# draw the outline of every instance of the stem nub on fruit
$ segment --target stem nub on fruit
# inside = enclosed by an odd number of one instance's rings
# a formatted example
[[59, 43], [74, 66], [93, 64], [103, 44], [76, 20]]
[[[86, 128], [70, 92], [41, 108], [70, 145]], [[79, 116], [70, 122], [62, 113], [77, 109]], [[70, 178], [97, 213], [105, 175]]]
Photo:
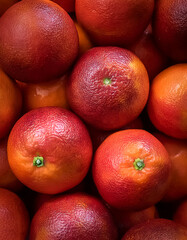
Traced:
[[137, 170], [141, 170], [145, 167], [144, 160], [142, 159], [139, 158], [135, 159], [135, 160], [133, 164], [135, 169]]
[[111, 79], [109, 78], [104, 78], [103, 81], [104, 84], [107, 85], [111, 84]]
[[37, 167], [42, 167], [44, 165], [44, 161], [43, 157], [37, 156], [38, 157], [34, 157], [33, 161], [33, 165]]

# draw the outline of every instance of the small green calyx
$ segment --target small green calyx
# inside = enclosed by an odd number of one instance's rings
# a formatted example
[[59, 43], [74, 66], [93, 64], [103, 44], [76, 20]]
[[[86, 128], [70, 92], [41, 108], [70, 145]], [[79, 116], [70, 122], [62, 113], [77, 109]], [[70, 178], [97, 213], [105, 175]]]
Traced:
[[135, 160], [133, 164], [135, 169], [137, 170], [141, 170], [145, 167], [144, 160], [142, 159], [139, 158], [135, 159]]
[[44, 161], [43, 157], [42, 157], [36, 156], [38, 157], [34, 157], [33, 161], [33, 165], [37, 167], [42, 167], [44, 165]]
[[106, 86], [107, 85], [111, 84], [111, 79], [108, 78], [104, 78], [103, 82]]

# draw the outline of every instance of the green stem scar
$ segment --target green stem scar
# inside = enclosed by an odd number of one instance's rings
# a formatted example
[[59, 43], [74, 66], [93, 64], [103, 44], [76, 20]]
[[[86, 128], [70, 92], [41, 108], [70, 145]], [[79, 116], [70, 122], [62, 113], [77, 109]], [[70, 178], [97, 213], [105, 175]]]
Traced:
[[37, 167], [42, 167], [44, 165], [44, 161], [43, 157], [37, 156], [38, 157], [34, 157], [33, 161], [33, 165]]
[[103, 81], [104, 84], [107, 85], [111, 84], [111, 79], [107, 78], [104, 78]]
[[133, 164], [135, 169], [137, 170], [141, 170], [145, 167], [144, 160], [142, 159], [139, 158], [135, 159], [135, 160]]

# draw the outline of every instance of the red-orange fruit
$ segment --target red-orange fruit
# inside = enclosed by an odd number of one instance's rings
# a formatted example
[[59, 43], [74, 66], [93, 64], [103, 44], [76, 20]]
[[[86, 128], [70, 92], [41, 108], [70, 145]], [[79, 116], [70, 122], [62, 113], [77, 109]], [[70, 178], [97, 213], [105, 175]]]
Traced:
[[148, 99], [149, 87], [149, 81], [147, 72], [142, 62], [131, 52], [125, 49], [117, 47], [96, 47], [87, 51], [77, 62], [73, 70], [67, 85], [67, 91], [68, 101], [71, 108], [75, 112], [87, 123], [97, 128], [108, 130], [116, 129], [121, 127], [137, 118], [143, 109]]
[[155, 38], [161, 50], [169, 57], [174, 60], [178, 62], [187, 62], [187, 43], [186, 45], [187, 39], [187, 0], [157, 0], [155, 3], [155, 10], [153, 20], [153, 27]]
[[117, 240], [117, 230], [110, 213], [103, 203], [95, 197], [79, 193], [81, 194], [71, 194], [57, 197], [43, 204], [36, 214], [32, 220], [31, 224], [29, 240], [41, 239], [50, 240], [55, 240], [59, 239], [68, 240], [93, 240], [97, 239], [108, 240]]
[[138, 0], [140, 1], [130, 0], [127, 1], [121, 0], [76, 0], [75, 7], [76, 16], [78, 21], [86, 30], [89, 34], [91, 38], [96, 44], [101, 45], [125, 46], [129, 44], [138, 39], [143, 32], [147, 26], [149, 22], [153, 12], [154, 6], [154, 0]]
[[26, 112], [39, 107], [52, 106], [62, 107], [68, 109], [69, 107], [66, 94], [66, 85], [68, 78], [67, 74], [62, 76], [62, 77], [50, 81], [38, 83], [26, 83], [18, 81], [17, 82], [20, 87], [22, 93], [23, 99], [23, 111]]
[[133, 44], [128, 47], [128, 49], [132, 51], [137, 57], [139, 57], [145, 66], [147, 70], [149, 77], [150, 80], [154, 80], [152, 79], [165, 68], [166, 68], [168, 59], [167, 58], [160, 50], [156, 44], [154, 38], [152, 31], [152, 27], [150, 23], [142, 35], [140, 39], [139, 39]]
[[75, 10], [75, 0], [51, 0], [56, 3], [66, 10], [68, 12], [74, 12]]
[[172, 66], [171, 66], [164, 70], [154, 78], [150, 88], [150, 92], [148, 102], [148, 111], [149, 117], [154, 126], [160, 131], [166, 134], [175, 138], [179, 138], [183, 139], [187, 138], [187, 64], [177, 64]]
[[11, 129], [18, 118], [21, 112], [22, 106], [22, 97], [21, 92], [17, 84], [11, 79], [0, 69], [0, 119], [0, 139], [8, 135]]
[[187, 196], [187, 183], [186, 179], [187, 173], [187, 141], [178, 139], [172, 138], [160, 133], [157, 133], [153, 135], [163, 144], [167, 151], [169, 155], [169, 157], [172, 162], [172, 166], [171, 181], [165, 194], [162, 200], [165, 201], [175, 201], [181, 199], [186, 196]]
[[106, 131], [99, 129], [93, 127], [89, 125], [87, 127], [89, 131], [92, 141], [94, 152], [99, 146], [108, 136], [117, 131], [128, 129], [143, 129], [143, 123], [140, 117], [139, 117], [135, 119], [135, 120], [124, 126], [119, 129], [115, 130]]
[[11, 6], [17, 2], [19, 1], [17, 0], [1, 0], [0, 3], [0, 16], [2, 16], [7, 9], [11, 7]]
[[74, 22], [78, 33], [79, 41], [79, 58], [82, 55], [91, 48], [93, 47], [93, 45], [88, 35], [84, 29], [83, 30], [82, 26], [76, 21]]
[[184, 227], [179, 224], [178, 224], [171, 220], [167, 219], [152, 219], [144, 223], [138, 224], [133, 227], [126, 233], [122, 239], [123, 240], [151, 240], [149, 239], [156, 240], [186, 240], [187, 238], [187, 228]]
[[185, 197], [184, 199], [178, 206], [175, 211], [173, 215], [173, 219], [175, 222], [184, 226], [187, 228], [187, 200]]
[[64, 74], [71, 66], [78, 53], [78, 35], [73, 21], [65, 10], [53, 2], [45, 0], [33, 1], [27, 0], [29, 1], [21, 1], [9, 8], [6, 12], [0, 19], [0, 62], [3, 70], [14, 79], [26, 82], [34, 82], [45, 81], [57, 78]]
[[117, 132], [107, 137], [97, 150], [94, 157], [92, 168], [93, 179], [100, 194], [107, 203], [113, 207], [130, 211], [135, 211], [147, 208], [153, 205], [161, 200], [169, 184], [171, 171], [171, 162], [169, 159], [167, 151], [161, 143], [151, 134], [145, 130], [137, 129], [130, 129]]
[[158, 218], [158, 214], [157, 210], [155, 206], [151, 206], [151, 207], [138, 211], [125, 211], [117, 209], [112, 208], [110, 209], [114, 218], [121, 236], [122, 236], [132, 227], [137, 224], [145, 222], [150, 219], [153, 219]]
[[65, 191], [79, 184], [86, 175], [90, 166], [92, 155], [92, 145], [90, 137], [85, 126], [77, 116], [68, 110], [58, 107], [44, 107], [32, 110], [21, 117], [15, 124], [10, 133], [8, 141], [8, 159], [11, 169], [19, 180], [28, 187], [35, 191], [48, 194], [54, 194]]
[[10, 168], [8, 161], [7, 154], [7, 139], [3, 139], [1, 140], [0, 141], [0, 187], [8, 189], [12, 191], [20, 191], [23, 186], [20, 182], [15, 176]]
[[0, 238], [3, 240], [10, 240], [14, 239], [15, 240], [24, 240], [26, 239], [29, 227], [29, 217], [28, 212], [24, 204], [20, 198], [14, 193], [8, 190], [1, 188], [0, 189]]

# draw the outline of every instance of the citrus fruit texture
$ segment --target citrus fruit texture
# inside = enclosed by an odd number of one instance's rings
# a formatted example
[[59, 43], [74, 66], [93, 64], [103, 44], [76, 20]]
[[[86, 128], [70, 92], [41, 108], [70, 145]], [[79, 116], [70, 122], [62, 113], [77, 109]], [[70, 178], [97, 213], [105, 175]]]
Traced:
[[164, 194], [169, 184], [171, 171], [171, 162], [169, 159], [167, 151], [161, 143], [151, 134], [145, 130], [137, 129], [130, 129], [117, 132], [107, 137], [97, 150], [94, 156], [92, 168], [93, 179], [100, 194], [107, 203], [113, 207], [130, 211], [142, 210], [151, 206], [160, 201]]
[[28, 233], [29, 227], [29, 217], [28, 212], [24, 204], [20, 198], [14, 193], [8, 190], [1, 188], [0, 189], [0, 233], [1, 239], [12, 240], [12, 239], [19, 240], [25, 240]]
[[0, 69], [0, 106], [1, 104], [0, 111], [0, 139], [6, 137], [9, 133], [14, 124], [19, 117], [21, 112], [22, 106], [22, 97], [21, 92], [17, 84], [11, 79]]
[[16, 192], [22, 189], [23, 185], [21, 183], [15, 176], [10, 168], [8, 161], [7, 154], [7, 138], [5, 139], [1, 139], [0, 142], [0, 188], [5, 188]]
[[161, 50], [169, 57], [175, 61], [179, 62], [179, 63], [187, 61], [187, 46], [186, 42], [187, 38], [187, 0], [159, 0], [155, 2], [155, 8], [153, 18], [153, 27], [155, 38]]
[[21, 1], [9, 8], [0, 20], [0, 63], [4, 71], [14, 79], [26, 82], [35, 82], [51, 80], [59, 77], [65, 73], [70, 68], [78, 53], [78, 35], [73, 21], [65, 10], [53, 2], [45, 0], [33, 1]]
[[8, 141], [8, 159], [11, 169], [20, 181], [28, 187], [35, 191], [42, 192], [40, 193], [54, 194], [65, 191], [79, 184], [86, 175], [90, 166], [92, 155], [92, 145], [90, 137], [85, 126], [79, 118], [71, 112], [65, 109], [58, 107], [44, 107], [32, 110], [21, 117], [16, 123], [11, 131]]
[[94, 43], [100, 45], [126, 46], [137, 40], [141, 35], [147, 26], [151, 18], [153, 12], [154, 6], [154, 0], [138, 0], [140, 1], [130, 0], [127, 1], [121, 0], [76, 0], [75, 7], [76, 16], [78, 21], [85, 29], [88, 33]]
[[132, 53], [128, 50], [116, 47], [96, 47], [87, 51], [77, 62], [67, 83], [67, 95], [69, 104], [72, 110], [83, 119], [87, 123], [97, 128], [108, 130], [116, 129], [121, 127], [137, 118], [143, 109], [148, 99], [149, 87], [149, 80], [147, 72], [142, 62]]
[[138, 211], [124, 211], [120, 209], [110, 208], [111, 211], [115, 221], [118, 227], [118, 230], [121, 236], [123, 236], [129, 229], [137, 224], [144, 222], [145, 222], [150, 219], [158, 218], [158, 214], [157, 210], [155, 206], [151, 206], [151, 207]]
[[26, 83], [18, 81], [17, 82], [20, 87], [22, 93], [23, 99], [23, 111], [26, 112], [39, 107], [51, 106], [55, 106], [64, 108], [68, 109], [69, 107], [66, 94], [66, 84], [68, 79], [68, 75], [63, 75], [63, 76], [57, 79], [45, 82], [39, 83]]
[[74, 21], [78, 34], [79, 40], [79, 58], [82, 55], [88, 50], [93, 47], [93, 45], [88, 35], [81, 25], [76, 21]]
[[119, 129], [115, 130], [106, 131], [99, 129], [92, 127], [94, 126], [88, 125], [87, 124], [87, 129], [88, 129], [90, 134], [93, 146], [94, 153], [96, 150], [105, 139], [110, 135], [117, 131], [128, 129], [143, 129], [143, 123], [140, 117], [139, 117], [137, 118], [128, 124], [125, 125]]
[[160, 131], [172, 137], [176, 138], [187, 139], [187, 64], [177, 64], [171, 66], [164, 70], [159, 74], [155, 77], [150, 88], [150, 93], [148, 103], [148, 113], [151, 121], [156, 128]]
[[43, 204], [41, 208], [37, 212], [32, 220], [30, 231], [30, 235], [29, 240], [41, 239], [50, 240], [64, 239], [69, 240], [86, 240], [88, 239], [93, 240], [97, 239], [108, 240], [117, 240], [117, 229], [114, 223], [111, 215], [109, 211], [102, 202], [95, 197], [79, 193], [75, 194], [71, 194], [57, 197]]
[[172, 240], [183, 240], [187, 239], [187, 229], [179, 224], [178, 224], [171, 220], [167, 219], [153, 219], [146, 222], [139, 224], [138, 224], [133, 227], [126, 233], [122, 239], [123, 240], [130, 240], [134, 239], [139, 240], [151, 240], [149, 239], [158, 240], [167, 240], [165, 239]]
[[142, 61], [146, 68], [149, 76], [150, 81], [152, 81], [155, 76], [160, 73], [163, 69], [167, 67], [168, 63], [168, 59], [158, 47], [155, 41], [152, 31], [152, 26], [150, 23], [147, 28], [145, 30], [140, 38], [134, 43], [127, 48], [132, 51], [137, 57], [139, 57], [141, 61]]
[[165, 194], [162, 200], [167, 202], [170, 201], [174, 201], [179, 200], [187, 196], [187, 184], [186, 180], [187, 172], [187, 163], [186, 158], [187, 160], [187, 141], [173, 138], [170, 137], [160, 133], [157, 133], [153, 135], [163, 144], [167, 151], [169, 155], [169, 157], [172, 163], [172, 168], [171, 181]]

